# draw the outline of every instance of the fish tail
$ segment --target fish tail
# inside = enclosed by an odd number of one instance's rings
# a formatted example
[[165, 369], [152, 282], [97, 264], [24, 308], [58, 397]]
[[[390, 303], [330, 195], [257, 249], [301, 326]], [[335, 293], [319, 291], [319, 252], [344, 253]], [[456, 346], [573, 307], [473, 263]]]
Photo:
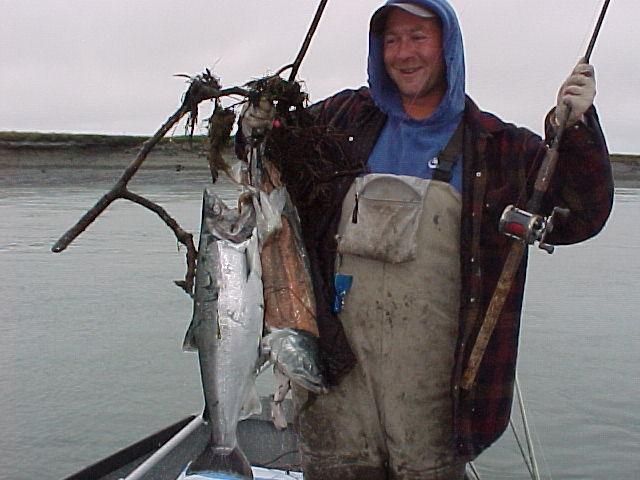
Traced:
[[209, 472], [212, 473], [224, 473], [229, 474], [231, 478], [246, 479], [254, 479], [250, 463], [241, 449], [237, 446], [231, 450], [227, 449], [216, 449], [209, 446], [188, 466], [187, 475], [192, 474]]

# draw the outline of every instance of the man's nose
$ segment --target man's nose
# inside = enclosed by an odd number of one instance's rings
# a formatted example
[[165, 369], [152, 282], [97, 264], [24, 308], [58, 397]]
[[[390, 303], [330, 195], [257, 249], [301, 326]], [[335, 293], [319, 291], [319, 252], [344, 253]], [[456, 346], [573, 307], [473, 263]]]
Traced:
[[415, 49], [413, 43], [410, 39], [406, 38], [402, 38], [398, 41], [396, 55], [396, 59], [402, 60], [413, 57], [415, 54]]

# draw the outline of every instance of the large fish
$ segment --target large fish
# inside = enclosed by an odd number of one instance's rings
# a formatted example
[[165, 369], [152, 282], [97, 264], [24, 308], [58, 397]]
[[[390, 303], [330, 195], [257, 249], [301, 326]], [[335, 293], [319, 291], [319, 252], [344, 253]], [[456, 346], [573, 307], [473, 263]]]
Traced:
[[[274, 365], [274, 372], [277, 385], [271, 404], [271, 413], [274, 424], [279, 430], [287, 427], [282, 404], [290, 388], [291, 381], [308, 390], [318, 394], [326, 391], [325, 381], [319, 367], [318, 328], [316, 322], [316, 304], [307, 255], [303, 243], [298, 215], [284, 186], [280, 184], [278, 172], [266, 161], [264, 165], [269, 172], [268, 180], [279, 186], [263, 183], [258, 202], [254, 200], [261, 240], [261, 256], [265, 314], [265, 330], [268, 334], [262, 343]], [[265, 224], [273, 225], [268, 229]]]
[[239, 421], [259, 411], [260, 404], [255, 389], [255, 377], [260, 358], [260, 346], [263, 330], [263, 297], [258, 240], [255, 215], [251, 203], [241, 202], [241, 209], [230, 209], [208, 188], [204, 193], [193, 315], [192, 321], [184, 341], [184, 349], [198, 351], [206, 406], [205, 413], [211, 429], [210, 441], [205, 449], [188, 467], [186, 476], [209, 472], [230, 474], [234, 478], [253, 478], [250, 464], [238, 445], [236, 430]]

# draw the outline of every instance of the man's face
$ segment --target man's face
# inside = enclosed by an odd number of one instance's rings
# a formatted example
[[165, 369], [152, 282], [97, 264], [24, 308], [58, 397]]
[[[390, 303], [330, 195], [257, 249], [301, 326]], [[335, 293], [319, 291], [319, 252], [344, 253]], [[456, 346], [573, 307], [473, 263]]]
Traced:
[[387, 71], [399, 90], [404, 102], [431, 96], [437, 97], [438, 102], [447, 89], [442, 43], [442, 30], [439, 20], [435, 18], [424, 18], [413, 15], [400, 9], [393, 9], [389, 14], [383, 36], [383, 53], [384, 63]]

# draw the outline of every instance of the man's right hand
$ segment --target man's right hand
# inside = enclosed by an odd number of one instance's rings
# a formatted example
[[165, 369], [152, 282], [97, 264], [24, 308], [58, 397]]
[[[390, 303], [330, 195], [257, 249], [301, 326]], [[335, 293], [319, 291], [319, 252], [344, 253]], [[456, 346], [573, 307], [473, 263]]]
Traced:
[[241, 127], [243, 135], [249, 140], [254, 137], [264, 134], [267, 130], [271, 129], [276, 112], [275, 108], [271, 102], [264, 98], [261, 98], [257, 106], [247, 102], [240, 115], [241, 119]]

